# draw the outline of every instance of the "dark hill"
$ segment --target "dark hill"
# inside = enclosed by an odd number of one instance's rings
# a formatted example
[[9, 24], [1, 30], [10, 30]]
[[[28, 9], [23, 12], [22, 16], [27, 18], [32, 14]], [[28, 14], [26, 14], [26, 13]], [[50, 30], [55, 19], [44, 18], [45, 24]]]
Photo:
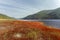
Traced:
[[30, 15], [22, 19], [60, 19], [60, 8], [56, 8], [58, 9], [50, 10], [44, 10], [39, 12], [32, 15]]

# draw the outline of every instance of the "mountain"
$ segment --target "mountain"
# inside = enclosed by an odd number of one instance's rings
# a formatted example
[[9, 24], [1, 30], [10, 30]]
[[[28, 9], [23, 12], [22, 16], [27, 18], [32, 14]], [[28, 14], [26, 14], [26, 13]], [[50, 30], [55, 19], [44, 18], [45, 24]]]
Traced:
[[22, 19], [60, 19], [60, 8], [56, 8], [58, 9], [50, 10], [44, 10], [39, 12], [32, 15], [30, 15]]
[[15, 18], [7, 16], [8, 15], [0, 14], [0, 19], [15, 19]]

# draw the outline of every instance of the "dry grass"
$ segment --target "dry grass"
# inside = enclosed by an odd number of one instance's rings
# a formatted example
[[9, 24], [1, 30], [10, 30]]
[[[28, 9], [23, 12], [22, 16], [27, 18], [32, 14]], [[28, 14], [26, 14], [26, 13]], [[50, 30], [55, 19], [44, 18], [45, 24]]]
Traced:
[[[34, 22], [34, 21], [23, 21], [23, 20], [5, 20], [3, 21], [2, 19], [0, 23], [0, 40], [60, 40], [60, 29], [53, 28], [52, 27], [51, 28], [49, 26], [46, 26], [46, 25], [45, 26], [43, 22]], [[27, 30], [29, 30], [28, 33], [25, 38], [24, 37], [21, 39], [21, 38], [13, 38], [13, 35], [12, 35], [13, 33], [18, 32], [18, 33], [21, 32], [21, 27], [24, 31], [23, 32], [27, 32]], [[29, 35], [29, 36], [27, 36], [27, 35]], [[33, 38], [31, 39], [31, 37]], [[32, 29], [34, 29], [32, 30]], [[26, 38], [26, 37], [28, 37]], [[1, 28], [2, 28], [2, 29]], [[33, 31], [34, 30], [34, 31]], [[30, 31], [31, 31], [31, 32]]]

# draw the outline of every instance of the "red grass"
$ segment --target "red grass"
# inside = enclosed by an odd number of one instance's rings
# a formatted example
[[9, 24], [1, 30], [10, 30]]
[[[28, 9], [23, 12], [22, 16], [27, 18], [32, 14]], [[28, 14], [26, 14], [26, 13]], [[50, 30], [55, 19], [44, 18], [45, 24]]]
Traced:
[[[46, 35], [42, 36], [46, 38], [48, 34], [49, 35], [50, 35], [51, 40], [60, 40], [60, 29], [52, 28], [51, 28], [48, 26], [44, 25], [44, 23], [43, 22], [39, 22], [27, 21], [4, 21], [6, 22], [2, 22], [0, 25], [1, 26], [3, 26], [7, 28], [6, 30], [0, 30], [1, 33], [0, 34], [2, 34], [6, 32], [8, 32], [8, 31], [21, 26], [24, 27], [32, 28], [36, 28], [40, 30], [40, 31], [44, 31], [46, 33], [44, 34]], [[10, 28], [7, 26], [12, 26]], [[47, 40], [48, 39], [46, 39], [46, 40]]]

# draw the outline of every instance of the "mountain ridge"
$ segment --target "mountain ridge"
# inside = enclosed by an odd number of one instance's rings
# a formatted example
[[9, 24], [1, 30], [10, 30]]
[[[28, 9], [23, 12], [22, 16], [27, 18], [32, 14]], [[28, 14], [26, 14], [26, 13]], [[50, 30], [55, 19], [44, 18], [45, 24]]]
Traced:
[[22, 19], [60, 19], [60, 8], [56, 8], [58, 9], [48, 10], [43, 10], [39, 12], [32, 15], [29, 15], [26, 17]]

